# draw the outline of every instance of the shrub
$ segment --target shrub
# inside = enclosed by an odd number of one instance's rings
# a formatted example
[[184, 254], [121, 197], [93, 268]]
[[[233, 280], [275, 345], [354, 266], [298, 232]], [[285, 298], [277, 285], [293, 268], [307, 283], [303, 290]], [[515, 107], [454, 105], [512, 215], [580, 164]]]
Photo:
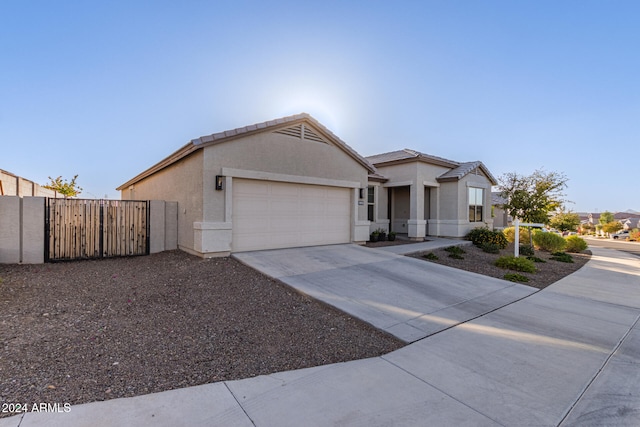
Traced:
[[442, 250], [449, 252], [450, 254], [454, 254], [461, 255], [465, 253], [466, 253], [461, 247], [457, 246], [450, 246], [445, 248]]
[[630, 233], [630, 237], [629, 235], [630, 240], [636, 241], [640, 241], [640, 229], [633, 229]]
[[457, 253], [450, 253], [449, 256], [450, 258], [457, 259], [461, 260], [465, 258], [461, 255]]
[[[530, 240], [530, 233], [528, 229], [521, 227], [519, 229], [519, 243], [524, 244], [529, 244]], [[508, 227], [503, 230], [503, 234], [506, 238], [508, 242], [513, 243], [515, 239], [515, 227]]]
[[484, 252], [493, 254], [497, 254], [500, 252], [501, 248], [499, 245], [491, 243], [484, 243], [480, 245], [480, 247]]
[[504, 279], [514, 282], [528, 282], [529, 278], [523, 275], [516, 273], [508, 273], [504, 275]]
[[533, 241], [534, 245], [537, 249], [549, 252], [556, 252], [564, 250], [566, 246], [566, 242], [564, 238], [554, 233], [548, 232], [544, 232], [540, 231], [533, 234]]
[[519, 248], [519, 253], [524, 256], [533, 256], [535, 255], [534, 248], [530, 245], [526, 244], [528, 245], [520, 245]]
[[430, 260], [437, 260], [440, 258], [432, 252], [429, 253], [425, 254], [422, 255], [423, 258]]
[[573, 235], [566, 237], [566, 252], [573, 252], [578, 253], [584, 251], [588, 246], [587, 242], [583, 239], [576, 235]]
[[513, 256], [504, 256], [497, 259], [495, 265], [502, 268], [523, 272], [534, 273], [536, 270], [534, 263], [526, 258], [522, 258]]
[[503, 233], [499, 231], [493, 231], [486, 228], [475, 228], [468, 233], [466, 238], [472, 241], [473, 244], [479, 247], [485, 243], [498, 245], [500, 249], [504, 249], [507, 245], [507, 240]]
[[572, 256], [565, 252], [556, 252], [552, 253], [552, 257], [549, 259], [561, 262], [570, 263], [574, 263]]
[[546, 261], [545, 260], [535, 256], [527, 256], [526, 258], [529, 260], [534, 262], [535, 263], [546, 263]]

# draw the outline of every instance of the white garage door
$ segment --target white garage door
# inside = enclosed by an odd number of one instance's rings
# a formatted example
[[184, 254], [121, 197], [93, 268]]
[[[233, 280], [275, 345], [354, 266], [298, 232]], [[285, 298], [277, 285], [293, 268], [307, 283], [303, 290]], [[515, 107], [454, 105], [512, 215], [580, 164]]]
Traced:
[[346, 243], [350, 242], [350, 189], [344, 188], [239, 179], [233, 179], [233, 252], [329, 244]]

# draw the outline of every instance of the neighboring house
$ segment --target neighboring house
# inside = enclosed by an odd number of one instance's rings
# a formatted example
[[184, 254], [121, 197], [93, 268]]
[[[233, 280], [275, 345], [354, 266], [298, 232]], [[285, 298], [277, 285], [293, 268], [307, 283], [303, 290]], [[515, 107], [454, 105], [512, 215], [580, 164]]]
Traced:
[[493, 220], [491, 216], [491, 187], [498, 183], [481, 161], [462, 163], [422, 153], [414, 150], [406, 149], [367, 157], [368, 161], [375, 166], [378, 173], [370, 177], [368, 204], [374, 208], [369, 208], [368, 220], [372, 222], [370, 229], [382, 228], [399, 233], [406, 233], [410, 239], [421, 240], [428, 235], [437, 236], [464, 237], [471, 229], [481, 226], [493, 227]]
[[47, 189], [32, 181], [18, 176], [14, 174], [1, 169], [0, 170], [0, 196], [5, 195], [25, 197], [37, 196], [42, 197], [60, 198], [64, 197], [55, 191]]
[[[614, 220], [619, 221], [623, 227], [623, 230], [631, 230], [636, 228], [640, 228], [640, 214], [636, 214], [627, 212], [618, 212], [613, 214], [614, 216]], [[593, 225], [598, 225], [601, 214], [599, 213], [580, 213], [581, 224], [589, 223]]]
[[491, 192], [492, 200], [492, 216], [494, 221], [493, 224], [494, 229], [501, 229], [512, 226], [512, 217], [501, 207], [508, 201], [500, 195], [500, 192]]
[[380, 227], [407, 234], [409, 238], [420, 240], [427, 235], [464, 236], [472, 227], [492, 225], [490, 188], [495, 181], [482, 162], [460, 163], [407, 150], [364, 158], [308, 114], [304, 113], [195, 139], [168, 157], [119, 187], [123, 200], [156, 199], [178, 202], [178, 244], [181, 249], [202, 256], [223, 256], [233, 252], [367, 241], [372, 230]]

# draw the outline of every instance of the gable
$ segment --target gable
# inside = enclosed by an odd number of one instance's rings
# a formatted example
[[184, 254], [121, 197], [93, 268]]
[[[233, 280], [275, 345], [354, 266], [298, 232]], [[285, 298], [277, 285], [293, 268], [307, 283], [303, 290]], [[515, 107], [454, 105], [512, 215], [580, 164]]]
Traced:
[[497, 181], [484, 165], [481, 161], [477, 161], [473, 162], [461, 163], [459, 166], [448, 171], [437, 178], [437, 182], [446, 182], [459, 181], [469, 175], [481, 176], [487, 179], [492, 185], [496, 185]]
[[282, 135], [288, 138], [309, 142], [327, 144], [338, 149], [364, 168], [370, 173], [376, 172], [374, 167], [370, 163], [344, 142], [307, 113], [300, 114], [291, 116], [208, 135], [195, 139], [169, 156], [120, 186], [116, 189], [119, 191], [144, 179], [177, 162], [190, 154], [208, 147], [260, 134], [275, 134]]
[[273, 131], [273, 133], [285, 135], [290, 137], [314, 142], [326, 143], [328, 142], [319, 135], [319, 131], [314, 129], [311, 125], [305, 123], [301, 123], [296, 125]]

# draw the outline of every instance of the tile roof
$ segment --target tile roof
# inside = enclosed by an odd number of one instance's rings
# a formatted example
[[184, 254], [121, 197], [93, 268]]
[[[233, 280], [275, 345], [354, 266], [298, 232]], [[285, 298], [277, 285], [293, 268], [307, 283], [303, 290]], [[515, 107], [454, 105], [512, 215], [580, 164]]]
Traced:
[[443, 181], [452, 180], [459, 180], [476, 169], [481, 165], [481, 162], [478, 161], [474, 162], [470, 162], [464, 163], [457, 167], [439, 176], [438, 179]]
[[119, 191], [144, 179], [167, 167], [194, 152], [205, 147], [225, 141], [253, 133], [262, 132], [272, 127], [276, 127], [290, 123], [299, 122], [305, 120], [311, 123], [328, 137], [335, 145], [353, 158], [363, 166], [371, 173], [375, 173], [376, 169], [371, 163], [359, 154], [327, 128], [306, 112], [298, 114], [247, 126], [200, 137], [192, 140], [187, 144], [169, 156], [120, 186], [116, 189]]
[[455, 166], [460, 164], [457, 162], [440, 157], [430, 155], [409, 149], [395, 151], [366, 157], [369, 162], [375, 165], [385, 163], [397, 161], [414, 159], [429, 162], [446, 163]]
[[415, 150], [406, 149], [365, 157], [368, 161], [377, 167], [383, 166], [389, 163], [416, 160], [451, 168], [451, 169], [437, 178], [439, 182], [456, 181], [461, 179], [478, 168], [480, 168], [493, 184], [497, 184], [497, 181], [481, 161], [467, 162], [462, 163], [436, 156], [429, 155]]
[[[204, 136], [191, 140], [191, 144], [198, 145], [207, 144], [220, 141], [228, 138], [242, 135], [248, 133], [265, 129], [271, 127], [292, 122], [298, 121], [302, 119], [310, 119], [324, 131], [328, 131], [327, 129], [314, 119], [307, 113], [298, 114], [281, 118], [238, 128], [220, 132]], [[331, 133], [332, 136], [336, 137]]]

